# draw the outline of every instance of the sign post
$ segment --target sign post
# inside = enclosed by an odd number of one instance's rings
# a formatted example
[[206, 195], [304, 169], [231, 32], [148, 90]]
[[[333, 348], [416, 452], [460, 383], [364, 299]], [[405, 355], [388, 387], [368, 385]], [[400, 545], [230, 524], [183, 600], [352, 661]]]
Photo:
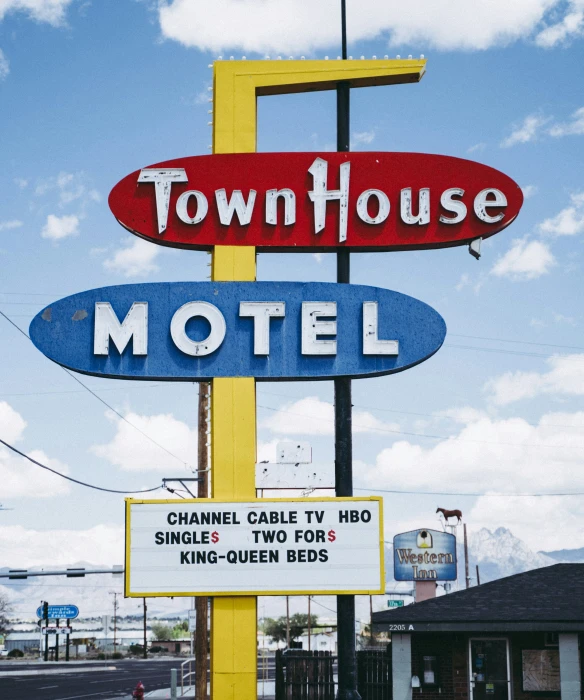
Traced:
[[[509, 178], [489, 168], [458, 159], [420, 154], [342, 154], [349, 148], [349, 88], [420, 81], [425, 69], [424, 59], [350, 61], [216, 61], [213, 69], [213, 156], [177, 159], [135, 172], [116, 185], [108, 199], [115, 217], [130, 231], [157, 244], [212, 251], [212, 282], [129, 285], [93, 290], [68, 297], [44, 309], [30, 324], [31, 339], [48, 357], [73, 370], [99, 376], [170, 381], [212, 381], [211, 455], [212, 497], [204, 508], [225, 510], [225, 503], [256, 504], [258, 509], [268, 507], [269, 501], [256, 501], [256, 380], [335, 379], [335, 437], [336, 507], [352, 495], [351, 378], [395, 373], [425, 360], [440, 348], [446, 332], [444, 320], [426, 304], [396, 292], [349, 284], [349, 249], [392, 250], [435, 248], [470, 244], [501, 230], [515, 219], [523, 201], [519, 187]], [[195, 565], [212, 563], [205, 591], [188, 580], [181, 594], [166, 583], [166, 595], [212, 595], [211, 694], [217, 700], [252, 700], [256, 699], [257, 595], [267, 593], [259, 584], [230, 586], [212, 577], [214, 562], [201, 562], [198, 552]], [[257, 96], [337, 89], [339, 113], [337, 154], [256, 154], [256, 106]], [[256, 250], [330, 250], [338, 253], [338, 284], [256, 283]], [[354, 640], [354, 593], [363, 589], [344, 582], [315, 591], [338, 593], [339, 641], [339, 698], [357, 700]], [[206, 318], [212, 331], [204, 341], [193, 340], [186, 331], [187, 322], [196, 317]], [[127, 595], [153, 595], [143, 585], [136, 587], [127, 561]], [[179, 544], [165, 538], [178, 533], [159, 527], [154, 547]], [[313, 586], [289, 584], [290, 595]], [[191, 565], [193, 548], [188, 550], [183, 565]], [[181, 501], [187, 510], [200, 502]], [[129, 503], [127, 533], [134, 505]], [[128, 548], [130, 562], [137, 555]]]

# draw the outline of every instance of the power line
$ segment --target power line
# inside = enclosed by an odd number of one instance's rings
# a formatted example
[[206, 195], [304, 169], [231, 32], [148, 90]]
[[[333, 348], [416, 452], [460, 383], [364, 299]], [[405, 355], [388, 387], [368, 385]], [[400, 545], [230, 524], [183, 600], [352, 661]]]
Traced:
[[[404, 411], [360, 404], [353, 404], [353, 408], [359, 408], [373, 411], [377, 411], [401, 415], [408, 415], [420, 417], [434, 418], [446, 418], [450, 420], [456, 420], [450, 416], [442, 414]], [[547, 424], [543, 425], [535, 423], [531, 423], [521, 418], [528, 426], [539, 428], [562, 428], [584, 430], [584, 425]], [[309, 398], [305, 396], [295, 396], [276, 392], [266, 391], [262, 388], [258, 388], [257, 393], [283, 397], [288, 399], [301, 400]]]
[[[151, 442], [175, 459], [181, 462], [185, 467], [189, 467], [188, 463], [183, 460], [159, 443], [138, 427], [129, 421], [120, 413], [103, 399], [94, 391], [80, 380], [71, 371], [61, 365], [60, 367], [64, 371], [80, 385], [93, 396], [121, 419], [141, 434]], [[29, 335], [24, 331], [5, 314], [0, 309], [0, 315], [6, 319], [10, 324], [29, 340], [31, 340]]]
[[500, 493], [458, 492], [430, 491], [403, 490], [368, 488], [356, 488], [353, 490], [380, 493], [402, 494], [415, 495], [427, 495], [465, 497], [509, 498], [522, 497], [560, 497], [583, 496], [584, 492], [560, 492], [538, 493]]
[[521, 340], [515, 340], [496, 338], [478, 336], [448, 333], [449, 337], [456, 337], [497, 342], [528, 345], [546, 347], [553, 347], [576, 350], [584, 351], [584, 347], [578, 346], [571, 346], [545, 343], [533, 342]]
[[17, 454], [28, 460], [32, 463], [65, 479], [80, 485], [97, 490], [112, 493], [124, 494], [141, 493], [146, 493], [158, 490], [163, 487], [159, 486], [148, 489], [127, 491], [115, 490], [97, 486], [75, 479], [41, 463], [22, 452], [10, 444], [0, 438], [0, 443]]
[[[453, 436], [449, 436], [417, 433], [413, 432], [388, 429], [389, 428], [378, 428], [371, 426], [360, 426], [354, 423], [354, 427], [362, 427], [371, 431], [424, 438], [451, 441], [455, 441], [464, 443], [497, 445], [518, 447], [525, 448], [540, 448], [544, 447], [558, 449], [577, 449], [582, 450], [582, 447], [575, 445], [557, 445], [518, 443], [511, 443], [495, 441], [469, 440], [463, 439]], [[258, 404], [257, 407], [267, 410], [280, 413], [285, 413], [313, 420], [319, 420], [334, 424], [334, 420], [328, 419], [322, 417], [312, 416], [283, 409], [278, 409]]]

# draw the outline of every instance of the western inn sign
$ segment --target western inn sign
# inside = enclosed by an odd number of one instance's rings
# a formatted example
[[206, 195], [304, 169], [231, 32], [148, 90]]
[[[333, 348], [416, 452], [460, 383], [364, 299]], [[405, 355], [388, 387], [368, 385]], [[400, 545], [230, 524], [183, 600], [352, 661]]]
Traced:
[[[338, 257], [338, 282], [349, 282], [347, 252], [428, 249], [468, 244], [478, 258], [481, 240], [501, 231], [515, 219], [523, 202], [520, 187], [506, 175], [484, 165], [445, 156], [410, 153], [256, 153], [257, 96], [335, 89], [347, 99], [339, 150], [348, 151], [348, 88], [418, 82], [426, 70], [424, 59], [384, 60], [216, 61], [213, 65], [213, 155], [178, 158], [138, 169], [115, 185], [108, 201], [115, 217], [127, 230], [156, 244], [212, 251], [212, 282], [129, 285], [81, 292], [48, 306], [31, 322], [31, 339], [50, 359], [79, 372], [113, 378], [182, 381], [212, 380], [211, 456], [212, 500], [126, 502], [126, 595], [170, 596], [212, 594], [211, 693], [215, 700], [251, 700], [256, 697], [257, 594], [336, 592], [339, 636], [339, 698], [354, 698], [354, 601], [348, 593], [385, 591], [380, 502], [347, 498], [316, 505], [316, 499], [280, 500], [277, 510], [256, 497], [256, 380], [335, 378], [335, 403], [339, 410], [337, 445], [350, 438], [350, 377], [376, 376], [408, 369], [432, 356], [441, 346], [447, 329], [441, 316], [425, 303], [395, 292], [369, 286], [256, 282], [256, 251], [335, 251]], [[182, 527], [177, 512], [239, 513], [236, 522]], [[350, 447], [338, 459], [337, 496], [352, 496]], [[287, 523], [244, 523], [246, 514], [269, 510], [287, 512]], [[368, 511], [370, 520], [352, 523], [350, 514]], [[357, 556], [367, 572], [364, 581], [355, 576]], [[311, 511], [318, 511], [324, 525], [308, 522]], [[270, 590], [258, 590], [260, 576], [269, 578]]]

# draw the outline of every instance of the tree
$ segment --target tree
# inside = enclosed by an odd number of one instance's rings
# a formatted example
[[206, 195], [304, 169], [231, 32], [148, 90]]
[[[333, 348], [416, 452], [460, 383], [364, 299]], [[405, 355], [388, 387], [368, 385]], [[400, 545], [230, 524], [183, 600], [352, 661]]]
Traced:
[[4, 635], [8, 632], [9, 628], [9, 622], [8, 615], [11, 610], [8, 599], [5, 595], [0, 594], [0, 634]]
[[185, 619], [175, 624], [172, 630], [172, 639], [178, 639], [183, 637], [189, 633], [189, 629], [188, 620]]
[[160, 641], [169, 641], [172, 637], [173, 631], [171, 627], [162, 623], [154, 622], [151, 626], [152, 631], [155, 640]]
[[[277, 643], [282, 642], [286, 643], [286, 616], [275, 619], [269, 618], [265, 618], [263, 628], [265, 634], [271, 638], [273, 642]], [[304, 631], [308, 628], [308, 614], [296, 613], [290, 617], [290, 640], [293, 641], [300, 637]], [[317, 616], [311, 615], [311, 627], [316, 627], [318, 624]]]

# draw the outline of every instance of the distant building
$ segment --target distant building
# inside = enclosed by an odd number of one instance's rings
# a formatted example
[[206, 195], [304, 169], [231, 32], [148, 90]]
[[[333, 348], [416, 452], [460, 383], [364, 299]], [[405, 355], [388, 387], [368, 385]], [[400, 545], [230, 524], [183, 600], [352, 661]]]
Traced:
[[391, 672], [389, 682], [393, 690], [394, 700], [429, 700], [582, 700], [582, 670], [580, 649], [584, 634], [584, 564], [558, 564], [511, 576], [405, 607], [373, 613], [374, 631], [391, 633]]

